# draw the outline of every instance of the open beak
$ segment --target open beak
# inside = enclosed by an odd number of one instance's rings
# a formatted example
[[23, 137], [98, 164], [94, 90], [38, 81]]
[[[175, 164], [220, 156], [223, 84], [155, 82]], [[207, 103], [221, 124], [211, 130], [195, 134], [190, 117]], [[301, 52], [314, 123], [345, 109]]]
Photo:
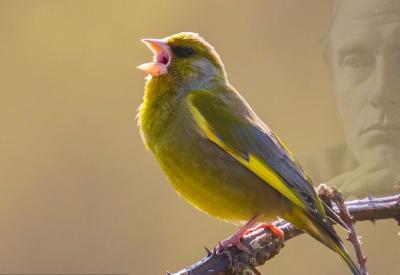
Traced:
[[148, 75], [155, 76], [166, 74], [168, 71], [167, 69], [171, 59], [171, 52], [170, 48], [166, 43], [165, 39], [142, 39], [141, 41], [148, 46], [153, 53], [154, 53], [153, 62], [145, 63], [137, 67]]

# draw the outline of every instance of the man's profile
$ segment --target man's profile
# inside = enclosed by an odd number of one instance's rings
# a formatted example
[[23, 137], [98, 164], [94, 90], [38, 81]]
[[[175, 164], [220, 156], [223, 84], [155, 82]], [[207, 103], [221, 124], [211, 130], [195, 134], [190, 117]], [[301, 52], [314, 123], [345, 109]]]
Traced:
[[[347, 196], [354, 195], [358, 197], [369, 195], [382, 195], [394, 193], [400, 179], [400, 40], [400, 0], [337, 0], [331, 25], [325, 40], [325, 57], [333, 79], [336, 98], [344, 129], [347, 147], [350, 152], [347, 158], [349, 164], [346, 171], [330, 179], [326, 179], [328, 184], [335, 185]], [[343, 155], [339, 160], [344, 161]], [[341, 164], [330, 163], [334, 166]]]

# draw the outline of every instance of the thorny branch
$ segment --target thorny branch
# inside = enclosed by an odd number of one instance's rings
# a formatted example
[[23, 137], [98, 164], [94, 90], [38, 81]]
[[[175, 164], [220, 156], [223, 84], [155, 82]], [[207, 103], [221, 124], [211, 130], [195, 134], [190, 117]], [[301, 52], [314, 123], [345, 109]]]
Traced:
[[355, 222], [352, 217], [348, 209], [341, 193], [334, 187], [329, 187], [322, 183], [317, 189], [317, 191], [322, 200], [326, 200], [328, 199], [327, 203], [332, 207], [332, 201], [336, 206], [341, 219], [345, 222], [348, 227], [350, 231], [347, 240], [351, 242], [354, 248], [357, 258], [358, 264], [359, 262], [360, 271], [362, 275], [368, 275], [366, 264], [367, 257], [364, 256], [361, 248], [361, 244], [359, 236], [357, 234], [355, 227]]
[[[274, 234], [267, 229], [261, 229], [246, 236], [242, 239], [242, 243], [251, 250], [249, 254], [241, 251], [234, 247], [229, 247], [217, 253], [215, 247], [211, 253], [206, 247], [207, 256], [202, 259], [193, 265], [173, 274], [176, 275], [183, 275], [212, 274], [226, 275], [235, 274], [260, 274], [255, 267], [262, 265], [267, 261], [279, 253], [280, 249], [284, 247], [285, 242], [303, 233], [302, 231], [296, 228], [291, 224], [282, 220], [273, 223], [277, 226], [285, 233], [285, 240], [278, 239]], [[351, 232], [349, 238], [355, 248], [361, 271], [366, 273], [365, 262], [365, 258], [362, 253], [359, 241], [354, 226], [354, 222], [368, 220], [374, 222], [381, 219], [395, 219], [400, 224], [400, 194], [392, 196], [377, 198], [370, 197], [360, 200], [356, 200], [344, 202], [340, 193], [333, 188], [328, 188], [329, 192], [323, 187], [317, 189], [320, 196], [324, 201], [328, 202], [350, 228]]]

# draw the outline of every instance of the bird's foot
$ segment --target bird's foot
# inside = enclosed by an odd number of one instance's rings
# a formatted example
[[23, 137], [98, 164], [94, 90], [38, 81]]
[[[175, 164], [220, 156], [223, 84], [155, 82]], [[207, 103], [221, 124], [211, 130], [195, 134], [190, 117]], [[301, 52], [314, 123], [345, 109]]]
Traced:
[[233, 235], [227, 239], [224, 240], [220, 242], [217, 251], [218, 253], [223, 251], [226, 248], [230, 246], [234, 246], [241, 251], [242, 251], [246, 253], [250, 253], [250, 250], [243, 244], [240, 241], [243, 235], [241, 234], [235, 234]]
[[250, 253], [250, 251], [246, 246], [242, 244], [240, 240], [244, 235], [252, 226], [256, 224], [258, 216], [258, 215], [253, 216], [248, 222], [241, 227], [237, 232], [227, 239], [220, 242], [218, 249], [217, 247], [217, 252], [222, 252], [226, 247], [230, 246], [234, 246], [240, 250], [241, 251], [248, 253]]
[[254, 227], [249, 229], [245, 232], [243, 236], [246, 236], [252, 234], [252, 233], [261, 229], [267, 229], [272, 233], [278, 238], [283, 240], [285, 236], [284, 237], [284, 232], [278, 227], [272, 224], [266, 224], [261, 223]]

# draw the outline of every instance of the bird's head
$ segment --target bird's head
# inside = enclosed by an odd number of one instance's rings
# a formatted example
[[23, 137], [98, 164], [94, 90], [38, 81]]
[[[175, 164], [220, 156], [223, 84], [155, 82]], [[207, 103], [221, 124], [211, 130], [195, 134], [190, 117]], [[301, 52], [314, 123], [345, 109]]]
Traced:
[[165, 81], [178, 85], [195, 86], [191, 88], [197, 88], [207, 82], [217, 80], [226, 81], [226, 73], [222, 62], [218, 54], [212, 46], [196, 33], [187, 32], [183, 32], [160, 39], [142, 39], [142, 42], [146, 44], [154, 54], [153, 62], [143, 64], [137, 67], [143, 71], [152, 79], [167, 80]]

